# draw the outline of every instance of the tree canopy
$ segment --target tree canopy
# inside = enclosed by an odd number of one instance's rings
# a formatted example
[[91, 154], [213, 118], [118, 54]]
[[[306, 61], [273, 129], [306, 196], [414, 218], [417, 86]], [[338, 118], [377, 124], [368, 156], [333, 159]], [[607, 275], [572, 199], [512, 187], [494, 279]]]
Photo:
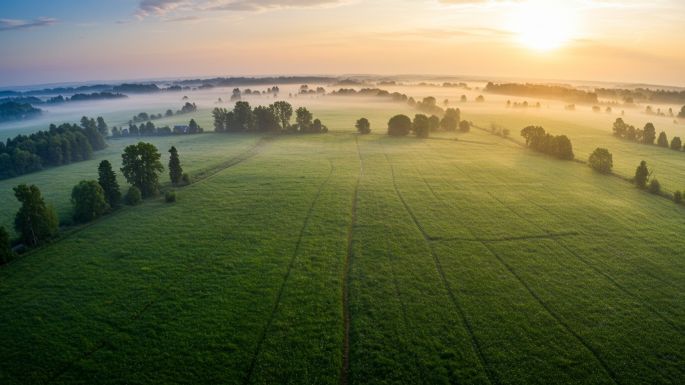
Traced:
[[173, 146], [169, 149], [170, 157], [168, 166], [169, 170], [170, 179], [173, 185], [178, 185], [181, 181], [183, 173], [183, 169], [182, 169], [177, 149]]
[[613, 158], [611, 153], [605, 148], [596, 148], [590, 156], [589, 159], [589, 163], [592, 168], [601, 173], [607, 174], [611, 173], [613, 166]]
[[161, 156], [156, 147], [150, 143], [140, 142], [137, 144], [127, 146], [122, 155], [122, 166], [121, 170], [128, 183], [138, 188], [141, 192], [143, 198], [145, 198], [156, 195], [158, 191], [158, 174], [164, 169], [160, 161]]
[[358, 119], [355, 125], [359, 134], [368, 134], [371, 132], [370, 123], [368, 119], [364, 118], [359, 118], [361, 119]]
[[647, 162], [643, 160], [637, 168], [635, 173], [634, 182], [638, 187], [643, 189], [647, 186], [647, 182], [650, 175], [650, 172], [647, 166]]
[[98, 169], [98, 182], [102, 188], [106, 199], [110, 207], [114, 208], [118, 206], [121, 200], [121, 192], [116, 177], [116, 175], [112, 168], [111, 164], [107, 159], [100, 162]]
[[15, 217], [14, 225], [16, 230], [20, 235], [22, 242], [30, 246], [35, 246], [54, 236], [57, 232], [59, 223], [57, 215], [54, 209], [46, 205], [37, 186], [31, 185], [21, 184], [14, 188], [15, 197], [20, 201], [21, 207]]
[[109, 210], [110, 206], [107, 202], [104, 190], [96, 180], [88, 181], [85, 180], [80, 182], [72, 189], [71, 200], [73, 207], [73, 219], [79, 223], [85, 223], [93, 220], [99, 217]]
[[400, 114], [401, 115], [396, 115], [391, 118], [388, 123], [388, 134], [392, 136], [405, 136], [409, 134], [412, 128], [412, 121], [408, 116]]

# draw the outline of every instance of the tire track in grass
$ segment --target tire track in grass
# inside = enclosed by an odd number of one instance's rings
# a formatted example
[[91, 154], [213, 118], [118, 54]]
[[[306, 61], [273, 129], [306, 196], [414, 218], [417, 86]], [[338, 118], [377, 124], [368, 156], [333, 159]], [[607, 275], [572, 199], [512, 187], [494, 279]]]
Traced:
[[[609, 366], [596, 349], [591, 346], [586, 340], [575, 331], [555, 312], [551, 308], [528, 284], [492, 247], [488, 242], [479, 241], [499, 262], [528, 292], [551, 317], [555, 319], [558, 324], [571, 335], [590, 352], [609, 377], [615, 384], [619, 384], [616, 374]], [[455, 164], [455, 168], [473, 182], [475, 182], [471, 176]], [[425, 179], [423, 178], [424, 183], [428, 186], [435, 198], [441, 202], [445, 202], [438, 197]], [[447, 184], [456, 190], [454, 186], [449, 181]], [[467, 226], [465, 226], [474, 236], [473, 231]], [[502, 204], [498, 199], [493, 197], [496, 200]], [[505, 204], [504, 206], [511, 211]], [[488, 193], [491, 197], [493, 195]]]
[[[146, 303], [139, 311], [135, 312], [125, 324], [121, 326], [115, 326], [115, 331], [108, 336], [103, 338], [90, 349], [81, 353], [79, 357], [68, 362], [62, 366], [53, 374], [49, 376], [46, 383], [52, 383], [73, 368], [79, 362], [92, 356], [108, 345], [109, 340], [112, 335], [122, 331], [122, 330], [141, 318], [152, 306], [159, 302], [178, 281], [180, 281], [180, 277], [186, 277], [195, 268], [200, 266], [203, 261], [199, 256], [195, 261], [188, 264], [185, 268], [173, 275], [169, 283], [163, 286], [157, 296]], [[211, 176], [214, 176], [227, 169], [243, 162], [260, 153], [253, 150], [265, 143], [257, 143], [256, 145], [236, 157], [232, 158], [233, 161], [225, 162], [226, 166], [215, 171]], [[222, 241], [217, 246], [211, 254], [214, 254], [221, 249], [225, 242], [229, 240], [228, 234], [225, 234]], [[246, 157], [241, 155], [250, 152], [255, 152]], [[207, 177], [194, 182], [195, 183], [208, 179]], [[204, 258], [205, 263], [210, 258]], [[79, 233], [84, 229], [77, 229]], [[71, 233], [69, 236], [75, 235]]]
[[351, 267], [354, 257], [354, 245], [353, 232], [357, 222], [357, 210], [359, 190], [361, 179], [364, 174], [363, 161], [359, 145], [358, 135], [355, 135], [355, 142], [357, 153], [359, 160], [359, 173], [357, 177], [353, 194], [351, 206], [351, 218], [349, 227], [347, 233], [347, 250], [344, 263], [342, 285], [343, 283], [342, 294], [343, 324], [342, 359], [340, 374], [340, 384], [345, 385], [349, 384], [350, 361], [350, 339], [351, 317], [349, 306], [349, 297], [351, 274]]
[[329, 161], [330, 170], [327, 176], [319, 186], [317, 191], [309, 207], [302, 225], [300, 229], [293, 253], [291, 257], [285, 274], [276, 296], [275, 302], [265, 326], [259, 338], [255, 352], [254, 352], [244, 380], [245, 385], [251, 383], [259, 354], [260, 354], [265, 340], [278, 311], [286, 285], [288, 281], [300, 250], [304, 234], [308, 226], [309, 221], [313, 213], [315, 207], [318, 202], [323, 189], [331, 179], [335, 168], [330, 158]]
[[431, 238], [420, 223], [414, 213], [406, 202], [397, 185], [396, 178], [393, 165], [385, 151], [383, 151], [386, 160], [390, 167], [394, 190], [404, 207], [406, 212], [409, 214], [414, 224], [419, 230], [428, 246], [436, 268], [442, 283], [452, 303], [456, 309], [469, 336], [472, 348], [477, 355], [480, 363], [488, 379], [491, 384], [499, 384], [500, 382], [491, 368], [483, 353], [479, 342], [473, 332], [473, 328], [445, 275], [441, 262], [431, 243]]

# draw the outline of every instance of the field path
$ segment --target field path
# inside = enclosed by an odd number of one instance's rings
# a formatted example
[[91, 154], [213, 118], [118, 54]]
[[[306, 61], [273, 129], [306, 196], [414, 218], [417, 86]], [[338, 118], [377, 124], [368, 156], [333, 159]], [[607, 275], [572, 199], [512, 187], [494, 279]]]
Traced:
[[349, 382], [350, 360], [350, 334], [351, 318], [349, 306], [349, 301], [351, 266], [354, 256], [354, 243], [353, 234], [354, 228], [357, 222], [357, 209], [359, 186], [364, 173], [363, 160], [360, 149], [358, 136], [355, 134], [355, 142], [359, 163], [359, 173], [357, 177], [351, 203], [351, 219], [347, 234], [347, 250], [344, 264], [342, 284], [343, 282], [342, 295], [343, 321], [342, 361], [340, 376], [340, 381], [341, 385], [347, 385]]
[[259, 338], [255, 352], [254, 352], [247, 372], [243, 383], [247, 384], [251, 383], [257, 361], [265, 340], [278, 311], [285, 288], [300, 251], [302, 241], [315, 207], [319, 199], [324, 188], [331, 179], [335, 169], [334, 164], [329, 160], [329, 172], [324, 181], [320, 184], [307, 212], [299, 233], [295, 246], [286, 271], [276, 296], [275, 302], [266, 324]]

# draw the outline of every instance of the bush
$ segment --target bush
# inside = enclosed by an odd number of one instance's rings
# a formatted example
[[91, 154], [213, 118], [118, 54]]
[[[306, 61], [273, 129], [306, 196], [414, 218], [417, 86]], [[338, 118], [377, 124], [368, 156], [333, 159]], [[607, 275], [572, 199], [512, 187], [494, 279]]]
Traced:
[[590, 156], [589, 161], [590, 166], [597, 171], [604, 174], [610, 174], [613, 166], [612, 154], [606, 149], [604, 148], [596, 148]]
[[661, 191], [660, 184], [658, 180], [656, 179], [652, 179], [649, 184], [649, 192], [653, 194], [659, 194]]
[[682, 203], [683, 197], [683, 195], [681, 191], [675, 191], [673, 197], [674, 202], [680, 204], [678, 203]]
[[171, 191], [169, 191], [165, 193], [165, 202], [168, 203], [172, 203], [176, 201], [176, 196], [175, 192]]
[[471, 127], [471, 123], [468, 121], [464, 121], [466, 120], [459, 122], [459, 130], [462, 132], [469, 132]]
[[134, 206], [140, 204], [142, 200], [142, 195], [141, 190], [134, 186], [131, 186], [128, 191], [125, 197], [125, 201], [127, 205]]
[[181, 184], [183, 185], [187, 185], [191, 184], [192, 181], [190, 175], [187, 173], [183, 173], [182, 177], [181, 178]]
[[358, 133], [363, 135], [370, 134], [371, 131], [370, 126], [370, 122], [365, 118], [361, 118], [356, 122], [355, 126], [357, 129]]

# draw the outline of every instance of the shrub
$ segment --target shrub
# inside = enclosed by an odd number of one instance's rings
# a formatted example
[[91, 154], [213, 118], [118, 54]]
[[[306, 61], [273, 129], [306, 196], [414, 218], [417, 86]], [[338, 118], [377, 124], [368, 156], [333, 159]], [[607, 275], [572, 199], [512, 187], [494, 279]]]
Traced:
[[14, 188], [15, 196], [22, 205], [15, 217], [15, 229], [20, 233], [21, 241], [30, 246], [35, 246], [52, 237], [58, 232], [59, 220], [54, 208], [46, 205], [38, 188], [34, 185], [28, 186], [24, 183]]
[[649, 192], [653, 194], [659, 194], [661, 191], [660, 184], [658, 180], [656, 179], [652, 179], [649, 184]]
[[181, 184], [183, 185], [187, 185], [191, 184], [192, 181], [190, 175], [187, 173], [183, 173], [182, 177], [181, 178]]
[[469, 132], [471, 127], [471, 123], [468, 121], [464, 121], [466, 120], [459, 122], [459, 130], [463, 132]]
[[674, 202], [680, 204], [678, 203], [682, 203], [683, 197], [683, 195], [681, 191], [675, 191], [673, 197]]
[[125, 197], [125, 201], [127, 205], [134, 206], [140, 204], [142, 200], [142, 195], [140, 189], [134, 186], [131, 186], [128, 191]]
[[368, 134], [371, 132], [370, 123], [367, 118], [361, 118], [356, 122], [355, 126], [357, 129], [358, 133], [363, 135]]
[[637, 168], [635, 173], [634, 182], [639, 188], [645, 188], [650, 174], [649, 170], [647, 166], [646, 161], [643, 160]]
[[590, 166], [597, 171], [604, 174], [610, 174], [612, 169], [613, 165], [612, 154], [608, 150], [604, 148], [596, 148], [590, 156], [589, 161]]
[[168, 203], [172, 203], [176, 201], [176, 196], [175, 192], [171, 191], [167, 191], [165, 194], [165, 202]]

